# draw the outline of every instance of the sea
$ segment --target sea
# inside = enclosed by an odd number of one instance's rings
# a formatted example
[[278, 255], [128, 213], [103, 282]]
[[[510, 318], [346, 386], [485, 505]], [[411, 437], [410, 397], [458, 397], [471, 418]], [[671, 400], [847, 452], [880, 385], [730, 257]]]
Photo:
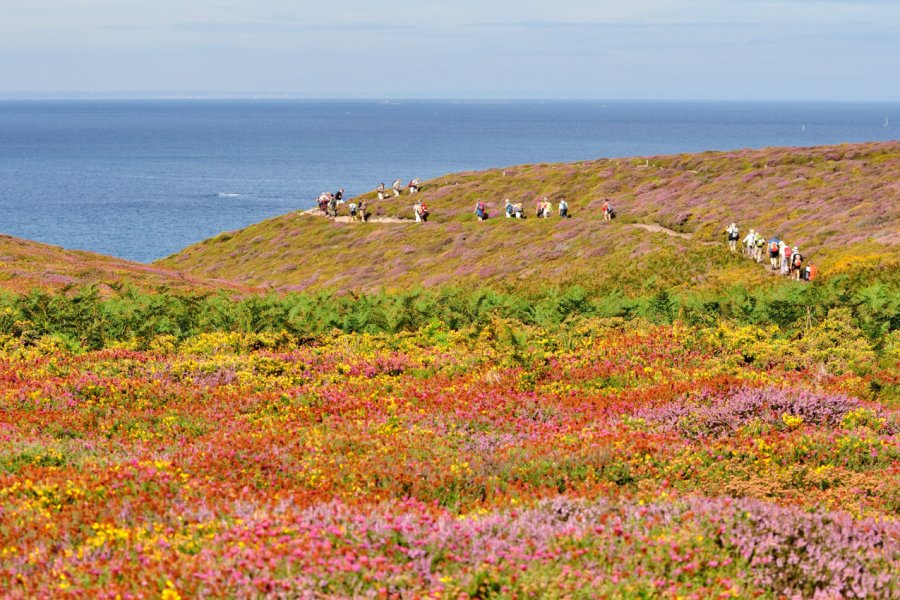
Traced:
[[313, 206], [319, 193], [344, 188], [347, 198], [373, 189], [381, 182], [425, 180], [448, 173], [534, 163], [777, 146], [802, 146], [899, 139], [900, 103], [573, 101], [453, 101], [149, 100], [19, 101], [0, 101], [0, 233], [145, 262], [165, 257], [195, 242], [284, 213]]

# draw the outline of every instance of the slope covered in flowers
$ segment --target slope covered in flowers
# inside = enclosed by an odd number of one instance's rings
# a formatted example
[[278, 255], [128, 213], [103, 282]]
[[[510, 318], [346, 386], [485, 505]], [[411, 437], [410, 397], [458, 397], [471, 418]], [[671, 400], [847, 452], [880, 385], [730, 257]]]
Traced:
[[[598, 293], [616, 289], [635, 294], [649, 287], [716, 287], [735, 281], [755, 285], [767, 280], [761, 270], [734, 260], [708, 244], [720, 241], [726, 224], [737, 222], [745, 234], [752, 227], [767, 236], [777, 235], [815, 260], [824, 276], [857, 271], [861, 267], [897, 268], [900, 249], [900, 142], [809, 148], [785, 148], [522, 166], [450, 175], [425, 183], [419, 195], [377, 200], [374, 193], [363, 194], [374, 217], [400, 217], [405, 223], [339, 223], [300, 213], [286, 215], [204, 241], [159, 263], [196, 274], [291, 290], [353, 290], [404, 289], [415, 286], [484, 285], [527, 291], [576, 283]], [[561, 196], [568, 199], [572, 219], [534, 219], [535, 201], [546, 196], [556, 203]], [[527, 220], [503, 219], [504, 199], [525, 203]], [[432, 215], [426, 224], [413, 223], [413, 200], [425, 201]], [[688, 235], [688, 239], [635, 228], [635, 224], [660, 225]], [[618, 209], [619, 219], [605, 222], [600, 210], [606, 198]], [[477, 201], [484, 201], [491, 219], [478, 223], [472, 212]]]
[[485, 327], [450, 330], [436, 322], [415, 332], [379, 335], [337, 334], [301, 339], [286, 333], [208, 333], [183, 339], [163, 335], [143, 344], [119, 343], [95, 352], [71, 353], [47, 338], [32, 342], [5, 335], [0, 355], [0, 588], [17, 597], [77, 594], [99, 597], [287, 596], [598, 597], [899, 597], [900, 566], [900, 414], [896, 400], [898, 348], [890, 345], [875, 354], [837, 311], [796, 340], [773, 340], [771, 331], [753, 327], [654, 325], [641, 320], [584, 319], [553, 330], [495, 319]]
[[127, 286], [148, 290], [161, 288], [182, 292], [222, 290], [245, 292], [247, 288], [222, 281], [210, 281], [168, 269], [124, 260], [85, 251], [69, 250], [58, 247], [4, 235], [0, 235], [0, 288], [15, 293], [24, 293], [36, 289], [52, 291], [95, 285], [106, 291]]

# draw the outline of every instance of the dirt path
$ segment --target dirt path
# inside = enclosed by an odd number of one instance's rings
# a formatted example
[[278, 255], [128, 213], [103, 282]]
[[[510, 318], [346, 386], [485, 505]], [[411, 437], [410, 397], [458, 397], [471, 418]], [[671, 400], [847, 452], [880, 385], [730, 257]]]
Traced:
[[[663, 233], [670, 236], [689, 240], [693, 240], [693, 234], [678, 232], [655, 223], [651, 224], [636, 223], [630, 225], [633, 227], [656, 233]], [[699, 242], [703, 245], [711, 246], [712, 245], [719, 245], [715, 242]]]
[[[391, 217], [371, 217], [365, 222], [370, 223], [415, 223], [415, 219], [406, 219]], [[301, 214], [318, 217], [328, 217], [317, 209], [311, 209], [306, 211], [302, 211]], [[350, 216], [339, 216], [331, 219], [335, 222], [342, 223], [350, 223], [351, 221]]]

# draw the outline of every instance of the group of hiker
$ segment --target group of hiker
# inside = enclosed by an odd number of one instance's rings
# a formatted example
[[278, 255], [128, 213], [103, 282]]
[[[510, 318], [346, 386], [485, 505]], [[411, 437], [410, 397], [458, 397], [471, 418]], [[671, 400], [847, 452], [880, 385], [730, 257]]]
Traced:
[[739, 228], [736, 223], [732, 223], [724, 230], [729, 247], [732, 252], [737, 252], [737, 247], [740, 242], [743, 255], [758, 263], [763, 263], [765, 256], [770, 260], [771, 270], [778, 272], [782, 275], [797, 280], [813, 281], [817, 275], [817, 267], [811, 262], [806, 262], [798, 246], [792, 246], [775, 236], [767, 239], [761, 233], [751, 229], [745, 237], [741, 240]]
[[[326, 216], [337, 218], [338, 206], [345, 204], [343, 187], [334, 193], [324, 192], [318, 197], [318, 207]], [[368, 222], [367, 202], [361, 199], [358, 203], [353, 199], [347, 204], [351, 221]], [[526, 218], [523, 202], [514, 203], [509, 199], [505, 199], [504, 217], [522, 219]], [[538, 218], [550, 218], [553, 213], [553, 204], [547, 196], [537, 200], [534, 215]], [[430, 213], [425, 203], [417, 200], [413, 206], [415, 222], [426, 222]], [[612, 220], [617, 215], [610, 201], [605, 199], [601, 209], [604, 220]], [[477, 201], [473, 212], [480, 222], [489, 217], [485, 202]], [[569, 207], [566, 198], [560, 198], [557, 205], [557, 211], [560, 218], [570, 218]], [[410, 195], [417, 194], [421, 188], [419, 178], [414, 178], [406, 186]], [[390, 189], [395, 197], [400, 197], [404, 186], [399, 178], [394, 181]], [[383, 181], [376, 189], [378, 199], [383, 201], [388, 193]]]
[[[510, 218], [525, 219], [524, 202], [513, 203], [510, 199], [505, 199], [504, 214], [506, 218]], [[548, 218], [552, 215], [553, 209], [553, 205], [547, 196], [536, 201], [535, 214], [536, 218]], [[484, 201], [478, 201], [475, 206], [474, 213], [479, 221], [487, 219], [488, 215]], [[558, 205], [558, 214], [560, 218], [569, 218], [569, 206], [565, 198], [560, 198]], [[602, 209], [603, 215], [605, 220], [610, 220], [615, 217], [615, 212], [609, 200], [605, 200]]]
[[[420, 182], [418, 178], [413, 178], [406, 186], [410, 195], [417, 194], [420, 190]], [[402, 182], [400, 178], [397, 178], [392, 184], [391, 189], [394, 197], [399, 197], [403, 188]], [[376, 190], [379, 200], [384, 200], [387, 194], [386, 188], [384, 182], [382, 182], [377, 186]]]
[[[512, 203], [510, 199], [505, 199], [504, 213], [506, 218], [510, 218], [525, 219], [524, 202]], [[542, 199], [539, 199], [536, 204], [536, 218], [549, 218], [552, 213], [552, 204], [546, 196]], [[482, 201], [478, 201], [475, 206], [474, 213], [479, 221], [483, 221], [489, 217], [487, 212], [485, 203]], [[568, 205], [565, 199], [561, 198], [558, 205], [559, 216], [562, 218], [568, 218]]]
[[[333, 218], [337, 218], [337, 206], [345, 204], [343, 197], [345, 189], [341, 188], [336, 193], [324, 192], [318, 197], [318, 207], [325, 215]], [[347, 204], [351, 221], [359, 221], [366, 222], [368, 219], [368, 206], [365, 200], [361, 199], [358, 203], [353, 199]]]

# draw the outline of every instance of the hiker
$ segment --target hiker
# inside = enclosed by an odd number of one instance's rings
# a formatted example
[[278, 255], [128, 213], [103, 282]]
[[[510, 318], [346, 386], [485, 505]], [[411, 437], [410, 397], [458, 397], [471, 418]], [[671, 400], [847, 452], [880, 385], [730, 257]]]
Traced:
[[408, 187], [410, 194], [414, 194], [418, 192], [420, 188], [419, 182], [419, 178], [414, 178], [409, 182]]
[[344, 203], [343, 202], [344, 189], [340, 188], [334, 195], [338, 204]]
[[515, 210], [513, 205], [509, 199], [505, 199], [505, 204], [504, 211], [506, 218], [511, 218], [514, 216]]
[[424, 203], [418, 205], [419, 207], [417, 215], [417, 221], [426, 222], [429, 214], [427, 207]]
[[760, 232], [755, 233], [754, 248], [754, 260], [758, 263], [762, 263], [763, 259], [764, 250], [766, 243], [765, 239]]
[[318, 207], [321, 212], [326, 215], [328, 214], [328, 199], [324, 191], [318, 198], [317, 203], [318, 201]]
[[781, 243], [777, 236], [773, 236], [768, 242], [768, 249], [771, 267], [771, 270], [776, 271], [779, 267], [780, 243]]
[[385, 186], [386, 185], [382, 182], [381, 182], [376, 189], [378, 195], [378, 199], [380, 200], [384, 200]]
[[394, 194], [395, 197], [399, 197], [401, 194], [401, 188], [402, 186], [400, 178], [397, 178], [393, 184], [392, 187]]
[[608, 198], [604, 203], [602, 207], [602, 211], [604, 216], [604, 219], [608, 221], [612, 219], [614, 215], [614, 210]]
[[515, 218], [520, 219], [524, 219], [525, 217], [524, 209], [524, 205], [522, 202], [514, 204], [514, 208]]
[[335, 218], [337, 217], [337, 203], [336, 199], [333, 195], [329, 194], [330, 198], [328, 200], [328, 213], [330, 217]]
[[803, 259], [802, 255], [799, 253], [799, 249], [795, 246], [792, 251], [791, 258], [790, 256], [791, 274], [792, 278], [799, 281], [801, 274]]
[[803, 279], [807, 281], [812, 281], [816, 278], [817, 274], [817, 269], [814, 264], [810, 262], [804, 270]]
[[568, 218], [568, 205], [566, 199], [562, 198], [559, 203], [559, 216], [562, 218]]
[[478, 221], [484, 221], [487, 217], [486, 209], [485, 205], [483, 201], [477, 201], [474, 212], [476, 214]]
[[753, 250], [755, 242], [755, 230], [751, 229], [748, 234], [743, 240], [744, 254], [749, 258], [753, 258]]
[[787, 244], [783, 241], [781, 241], [780, 246], [781, 275], [785, 277], [789, 275], [790, 271], [790, 250]]
[[349, 204], [350, 219], [351, 223], [357, 220], [357, 207], [356, 203], [351, 201]]
[[731, 223], [730, 227], [727, 227], [725, 231], [729, 247], [732, 252], [736, 252], [736, 248], [739, 237], [739, 230], [735, 223]]
[[365, 200], [361, 200], [358, 207], [358, 215], [359, 219], [363, 222], [367, 222], [367, 204]]

